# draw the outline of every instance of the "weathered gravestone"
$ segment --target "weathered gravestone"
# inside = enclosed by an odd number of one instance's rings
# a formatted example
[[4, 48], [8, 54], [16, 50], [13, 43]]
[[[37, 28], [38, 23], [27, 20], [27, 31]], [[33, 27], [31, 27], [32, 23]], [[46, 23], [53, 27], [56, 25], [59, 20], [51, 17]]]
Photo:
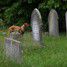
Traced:
[[65, 13], [66, 23], [66, 36], [67, 34], [67, 12]]
[[53, 9], [52, 9], [49, 14], [48, 18], [49, 28], [49, 35], [54, 36], [59, 36], [59, 32], [58, 25], [58, 16], [57, 12]]
[[[12, 38], [5, 38], [5, 50], [6, 56], [12, 60], [17, 61], [15, 62], [21, 63], [22, 59], [21, 61], [22, 58], [22, 55], [21, 42], [16, 40]], [[17, 39], [18, 39], [18, 38], [17, 37]]]
[[16, 32], [11, 32], [9, 37], [15, 39], [16, 40], [20, 40], [21, 38], [21, 34], [19, 32], [15, 31]]
[[32, 31], [34, 41], [39, 42], [37, 43], [42, 44], [42, 34], [41, 30], [42, 22], [41, 15], [38, 9], [36, 8], [35, 8], [32, 13], [31, 18]]

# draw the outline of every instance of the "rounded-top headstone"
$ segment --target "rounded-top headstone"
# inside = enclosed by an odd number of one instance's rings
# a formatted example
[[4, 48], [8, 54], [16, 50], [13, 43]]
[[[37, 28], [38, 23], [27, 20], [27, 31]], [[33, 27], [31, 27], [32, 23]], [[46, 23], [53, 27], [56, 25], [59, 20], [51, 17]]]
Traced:
[[49, 35], [54, 36], [59, 36], [59, 32], [58, 23], [58, 16], [57, 12], [53, 9], [52, 9], [49, 14], [48, 18], [49, 28]]
[[67, 12], [65, 13], [66, 25], [66, 36], [67, 34]]
[[36, 8], [35, 8], [32, 13], [31, 17], [31, 21], [32, 31], [34, 41], [39, 42], [41, 43], [42, 39], [42, 32], [41, 32], [42, 20], [41, 15], [38, 9]]

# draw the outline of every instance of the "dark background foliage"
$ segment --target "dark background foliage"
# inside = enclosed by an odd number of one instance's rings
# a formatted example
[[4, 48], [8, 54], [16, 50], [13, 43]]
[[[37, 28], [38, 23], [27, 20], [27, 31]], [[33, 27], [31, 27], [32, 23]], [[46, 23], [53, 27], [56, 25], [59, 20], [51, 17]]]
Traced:
[[40, 11], [42, 16], [43, 24], [43, 31], [48, 31], [48, 16], [49, 12], [51, 9], [55, 9], [57, 11], [59, 18], [59, 29], [61, 33], [62, 31], [65, 32], [65, 13], [67, 9], [67, 1], [65, 0], [0, 0], [0, 19], [2, 19], [2, 22], [1, 20], [0, 25], [1, 29], [3, 27], [4, 28], [10, 26], [14, 24], [15, 25], [21, 26], [22, 24], [26, 22], [31, 23], [30, 20], [31, 14], [34, 8], [38, 8]]

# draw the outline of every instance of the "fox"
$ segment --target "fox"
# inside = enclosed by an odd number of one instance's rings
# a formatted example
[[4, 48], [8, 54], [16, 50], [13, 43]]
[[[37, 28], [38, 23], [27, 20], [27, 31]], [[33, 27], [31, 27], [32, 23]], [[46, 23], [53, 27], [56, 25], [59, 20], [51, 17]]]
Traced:
[[10, 27], [9, 26], [9, 31], [10, 33], [16, 31], [17, 31], [22, 34], [25, 32], [26, 27], [31, 26], [29, 25], [31, 24], [25, 23], [21, 26], [17, 26], [13, 25]]

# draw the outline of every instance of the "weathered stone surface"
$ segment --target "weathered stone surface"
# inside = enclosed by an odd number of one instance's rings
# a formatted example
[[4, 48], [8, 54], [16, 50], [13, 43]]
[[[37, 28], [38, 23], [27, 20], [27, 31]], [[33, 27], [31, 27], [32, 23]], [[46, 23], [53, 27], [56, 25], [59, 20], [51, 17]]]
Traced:
[[22, 57], [21, 59], [22, 54], [21, 45], [20, 41], [15, 40], [10, 38], [5, 38], [5, 50], [6, 56], [10, 58], [12, 60], [14, 60], [18, 62], [18, 63], [22, 63], [21, 62]]
[[58, 23], [58, 16], [57, 12], [53, 9], [52, 9], [49, 14], [48, 18], [49, 28], [49, 35], [54, 36], [59, 36], [59, 32]]
[[42, 32], [41, 32], [42, 20], [41, 15], [38, 9], [36, 8], [35, 8], [32, 13], [31, 18], [32, 31], [34, 41], [41, 43], [42, 41]]
[[67, 34], [67, 12], [65, 13], [66, 25], [66, 36]]
[[21, 38], [21, 34], [19, 32], [15, 31], [16, 32], [11, 32], [10, 34], [10, 38], [12, 38], [16, 40], [20, 40]]

